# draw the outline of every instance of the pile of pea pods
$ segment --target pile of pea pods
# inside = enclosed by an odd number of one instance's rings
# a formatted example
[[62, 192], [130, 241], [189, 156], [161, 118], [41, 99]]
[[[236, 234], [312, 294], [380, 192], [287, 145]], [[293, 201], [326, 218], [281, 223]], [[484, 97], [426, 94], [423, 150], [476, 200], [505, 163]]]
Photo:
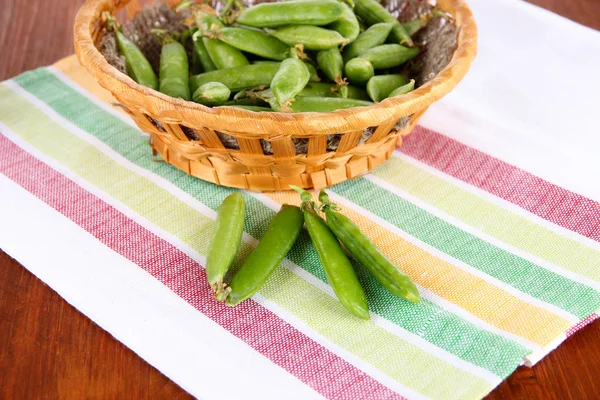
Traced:
[[[370, 105], [391, 97], [402, 95], [414, 90], [415, 84], [403, 72], [408, 62], [417, 56], [420, 50], [410, 37], [427, 24], [429, 18], [422, 16], [413, 21], [401, 23], [376, 0], [298, 0], [264, 3], [244, 9], [239, 2], [229, 0], [219, 14], [213, 9], [205, 5], [199, 6], [190, 1], [178, 7], [188, 6], [192, 16], [187, 19], [188, 30], [180, 35], [167, 35], [162, 48], [158, 78], [141, 51], [118, 30], [114, 28], [119, 52], [125, 57], [128, 75], [136, 81], [170, 96], [196, 102], [208, 106], [225, 106], [242, 108], [253, 111], [308, 112], [328, 112], [340, 109]], [[190, 58], [185, 46], [193, 47]]]
[[329, 283], [340, 302], [354, 316], [368, 320], [370, 316], [365, 293], [357, 277], [353, 266], [341, 245], [387, 289], [396, 296], [414, 303], [420, 302], [419, 291], [409, 277], [399, 268], [347, 217], [342, 214], [338, 206], [331, 202], [326, 192], [322, 190], [319, 195], [320, 206], [314, 202], [310, 193], [300, 188], [292, 186], [300, 195], [302, 202], [300, 207], [285, 204], [272, 220], [259, 243], [236, 271], [231, 271], [242, 240], [245, 221], [245, 203], [241, 192], [233, 193], [226, 198], [219, 208], [213, 236], [210, 243], [206, 265], [207, 278], [217, 300], [224, 301], [231, 306], [235, 306], [255, 294], [265, 283], [269, 277], [281, 263], [296, 241], [305, 224]]

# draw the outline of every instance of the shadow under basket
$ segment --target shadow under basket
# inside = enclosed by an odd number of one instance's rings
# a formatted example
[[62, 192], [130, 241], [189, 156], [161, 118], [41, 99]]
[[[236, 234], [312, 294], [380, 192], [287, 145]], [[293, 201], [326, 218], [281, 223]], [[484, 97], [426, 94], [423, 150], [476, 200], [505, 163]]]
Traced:
[[[130, 19], [142, 8], [137, 0], [87, 0], [78, 13], [75, 23], [75, 49], [80, 62], [104, 88], [108, 89], [124, 107], [138, 126], [150, 135], [150, 144], [155, 155], [159, 154], [166, 162], [195, 177], [220, 185], [259, 191], [287, 190], [292, 185], [308, 188], [322, 188], [363, 175], [388, 159], [395, 148], [414, 128], [420, 118], [430, 105], [451, 91], [467, 72], [476, 53], [477, 29], [472, 12], [463, 0], [437, 0], [438, 7], [454, 16], [458, 30], [457, 47], [449, 64], [434, 79], [408, 94], [388, 99], [368, 107], [353, 108], [327, 113], [299, 113], [255, 112], [228, 107], [209, 108], [199, 104], [169, 97], [139, 84], [110, 65], [96, 47], [101, 37], [101, 15], [105, 10], [114, 13], [125, 6]], [[226, 134], [235, 145], [226, 147], [222, 139]], [[333, 138], [339, 141], [334, 151], [327, 143]], [[297, 154], [300, 142], [307, 144], [301, 154]], [[369, 134], [368, 140], [363, 135], [366, 129]], [[167, 1], [172, 6], [180, 1]]]

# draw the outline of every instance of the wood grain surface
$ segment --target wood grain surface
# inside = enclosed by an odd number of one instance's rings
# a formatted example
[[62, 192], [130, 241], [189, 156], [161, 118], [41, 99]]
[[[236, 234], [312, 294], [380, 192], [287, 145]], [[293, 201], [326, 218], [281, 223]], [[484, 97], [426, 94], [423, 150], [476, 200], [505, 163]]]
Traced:
[[[186, 399], [191, 397], [176, 385], [80, 313], [8, 255], [0, 251], [0, 399], [78, 399], [82, 398], [99, 399]], [[4, 44], [0, 66], [0, 80], [4, 80], [27, 70], [52, 63], [72, 53], [72, 21], [83, 0], [0, 0], [0, 43]], [[520, 368], [488, 396], [487, 400], [514, 399], [540, 400], [557, 399], [600, 399], [600, 322], [597, 321], [575, 335], [533, 368]], [[533, 3], [600, 30], [600, 0], [529, 0]]]

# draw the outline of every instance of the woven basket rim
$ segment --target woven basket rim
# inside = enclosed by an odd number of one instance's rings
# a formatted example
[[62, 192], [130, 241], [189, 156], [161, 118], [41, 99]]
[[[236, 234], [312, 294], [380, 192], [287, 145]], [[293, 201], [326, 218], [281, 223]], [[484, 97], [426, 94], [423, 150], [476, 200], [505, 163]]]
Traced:
[[108, 63], [96, 47], [92, 35], [92, 30], [104, 11], [114, 12], [124, 6], [129, 0], [86, 0], [76, 16], [74, 27], [74, 46], [80, 63], [92, 74], [99, 84], [113, 93], [117, 99], [123, 98], [127, 103], [139, 105], [139, 110], [158, 120], [190, 126], [201, 125], [231, 133], [241, 132], [263, 138], [278, 136], [307, 137], [355, 131], [378, 125], [385, 121], [411, 115], [424, 109], [450, 92], [465, 75], [476, 55], [478, 32], [473, 13], [464, 0], [437, 0], [438, 7], [452, 14], [458, 28], [457, 47], [450, 62], [434, 79], [408, 94], [394, 98], [389, 98], [371, 106], [351, 108], [325, 113], [302, 113], [256, 112], [229, 107], [208, 107], [189, 101], [173, 98], [141, 85]]

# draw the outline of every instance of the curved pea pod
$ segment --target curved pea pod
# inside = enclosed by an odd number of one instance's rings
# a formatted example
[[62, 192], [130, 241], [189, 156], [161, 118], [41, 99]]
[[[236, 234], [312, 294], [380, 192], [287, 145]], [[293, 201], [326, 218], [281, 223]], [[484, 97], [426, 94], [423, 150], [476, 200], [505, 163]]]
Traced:
[[360, 26], [356, 16], [350, 6], [342, 2], [345, 10], [343, 18], [336, 21], [327, 26], [327, 28], [336, 31], [341, 35], [350, 41], [354, 41], [360, 33]]
[[427, 15], [422, 15], [418, 18], [401, 24], [407, 32], [411, 37], [416, 34], [416, 33], [427, 25], [433, 14], [429, 14]]
[[340, 86], [345, 84], [342, 77], [344, 65], [344, 62], [342, 56], [338, 47], [332, 47], [331, 49], [319, 51], [317, 54], [317, 62], [319, 67], [326, 77]]
[[397, 88], [390, 93], [387, 97], [389, 98], [409, 93], [414, 90], [415, 84], [415, 80], [411, 80], [410, 82]]
[[223, 104], [228, 101], [231, 94], [231, 92], [228, 87], [221, 83], [217, 82], [209, 82], [202, 85], [194, 92], [192, 97], [193, 101], [207, 106], [218, 106]]
[[270, 223], [260, 242], [231, 280], [230, 285], [230, 291], [227, 301], [227, 305], [234, 306], [250, 297], [260, 289], [283, 260], [293, 245], [301, 231], [304, 220], [302, 211], [298, 207], [285, 204]]
[[398, 44], [386, 44], [374, 47], [360, 54], [359, 57], [369, 61], [375, 69], [393, 68], [401, 65], [417, 56], [419, 53], [419, 49], [406, 47]]
[[304, 88], [309, 81], [310, 77], [310, 73], [304, 62], [295, 58], [289, 58], [282, 62], [279, 70], [271, 82], [271, 89], [280, 106], [285, 109], [289, 106], [289, 102]]
[[283, 61], [287, 56], [289, 52], [289, 48], [282, 42], [276, 38], [258, 30], [233, 27], [226, 27], [216, 31], [216, 38], [240, 50], [272, 60]]
[[309, 63], [305, 63], [305, 64], [309, 71], [310, 75], [310, 81], [315, 82], [317, 82], [321, 80], [316, 69], [313, 65]]
[[[217, 69], [221, 69], [238, 67], [248, 65], [249, 62], [245, 55], [238, 49], [224, 42], [211, 37], [216, 35], [211, 31], [221, 29], [225, 26], [219, 18], [213, 15], [201, 11], [194, 13], [194, 19], [199, 30], [198, 34], [203, 35], [202, 40], [206, 50]], [[194, 39], [199, 41], [199, 38]]]
[[158, 88], [158, 79], [151, 65], [147, 59], [135, 44], [125, 37], [125, 35], [117, 29], [114, 29], [116, 37], [116, 41], [121, 55], [125, 56], [127, 74], [136, 82], [144, 86], [157, 90]]
[[370, 318], [366, 296], [350, 263], [336, 237], [324, 220], [313, 211], [307, 209], [304, 213], [304, 220], [308, 231], [320, 261], [326, 273], [327, 279], [334, 291], [337, 297], [344, 307], [354, 315], [365, 320], [369, 320]]
[[197, 60], [199, 67], [204, 72], [209, 72], [217, 69], [210, 56], [203, 41], [201, 37], [195, 37], [193, 41], [194, 45], [193, 45], [195, 60]]
[[244, 66], [250, 64], [247, 58], [241, 51], [226, 43], [216, 39], [211, 39], [204, 36], [203, 41], [212, 61], [218, 69], [232, 68]]
[[393, 24], [389, 23], [378, 23], [370, 27], [358, 36], [358, 38], [343, 49], [343, 57], [345, 62], [347, 62], [351, 59], [356, 57], [360, 54], [373, 47], [381, 45], [385, 42], [391, 31]]
[[369, 106], [373, 104], [372, 102], [354, 99], [335, 97], [306, 97], [298, 96], [291, 104], [291, 108], [293, 112], [324, 112], [324, 113], [342, 109], [357, 107]]
[[188, 71], [189, 68], [187, 54], [183, 45], [178, 42], [174, 41], [163, 45], [161, 50], [159, 76], [159, 92], [175, 98], [181, 98], [185, 100], [190, 100], [189, 80]]
[[236, 22], [240, 24], [263, 28], [266, 27], [277, 27], [287, 25], [326, 25], [343, 18], [345, 14], [345, 10], [342, 4], [335, 0], [315, 0], [311, 1], [291, 1], [285, 2], [263, 3], [246, 9], [237, 17]]
[[345, 66], [345, 73], [351, 83], [358, 85], [363, 86], [374, 76], [374, 69], [371, 63], [365, 59], [359, 58], [352, 58]]
[[229, 104], [225, 105], [222, 105], [226, 107], [231, 107], [248, 110], [248, 111], [259, 112], [272, 112], [273, 110], [269, 107], [255, 106], [251, 105], [235, 104]]
[[402, 44], [406, 44], [412, 48], [414, 44], [410, 36], [405, 29], [395, 17], [376, 0], [356, 0], [354, 10], [357, 15], [365, 22], [369, 25], [372, 25], [381, 22], [385, 22], [393, 24], [391, 33], [398, 43]]
[[245, 203], [243, 197], [238, 191], [226, 197], [219, 208], [216, 221], [213, 232], [208, 251], [206, 263], [206, 271], [208, 283], [210, 284], [218, 298], [222, 300], [226, 290], [223, 280], [225, 275], [233, 263], [240, 245], [244, 228], [245, 210]]
[[338, 238], [355, 258], [385, 287], [392, 293], [397, 296], [411, 302], [416, 303], [420, 301], [420, 295], [417, 288], [408, 276], [389, 260], [385, 254], [348, 218], [342, 214], [332, 210], [331, 207], [325, 207], [325, 211], [327, 224]]
[[222, 83], [229, 88], [233, 93], [241, 90], [253, 88], [264, 85], [268, 86], [279, 69], [281, 63], [272, 61], [258, 64], [254, 64], [241, 67], [216, 70], [193, 76], [190, 79], [190, 88], [193, 93], [203, 84], [210, 82], [218, 82]]
[[367, 85], [367, 92], [371, 98], [375, 102], [379, 102], [384, 99], [388, 97], [391, 92], [407, 83], [407, 79], [404, 75], [396, 74], [392, 74], [388, 75], [380, 75], [372, 77], [369, 81]]
[[294, 25], [278, 29], [270, 34], [289, 46], [294, 46], [298, 44], [302, 44], [306, 50], [324, 50], [348, 43], [348, 39], [345, 38], [337, 32], [316, 26], [308, 25]]

